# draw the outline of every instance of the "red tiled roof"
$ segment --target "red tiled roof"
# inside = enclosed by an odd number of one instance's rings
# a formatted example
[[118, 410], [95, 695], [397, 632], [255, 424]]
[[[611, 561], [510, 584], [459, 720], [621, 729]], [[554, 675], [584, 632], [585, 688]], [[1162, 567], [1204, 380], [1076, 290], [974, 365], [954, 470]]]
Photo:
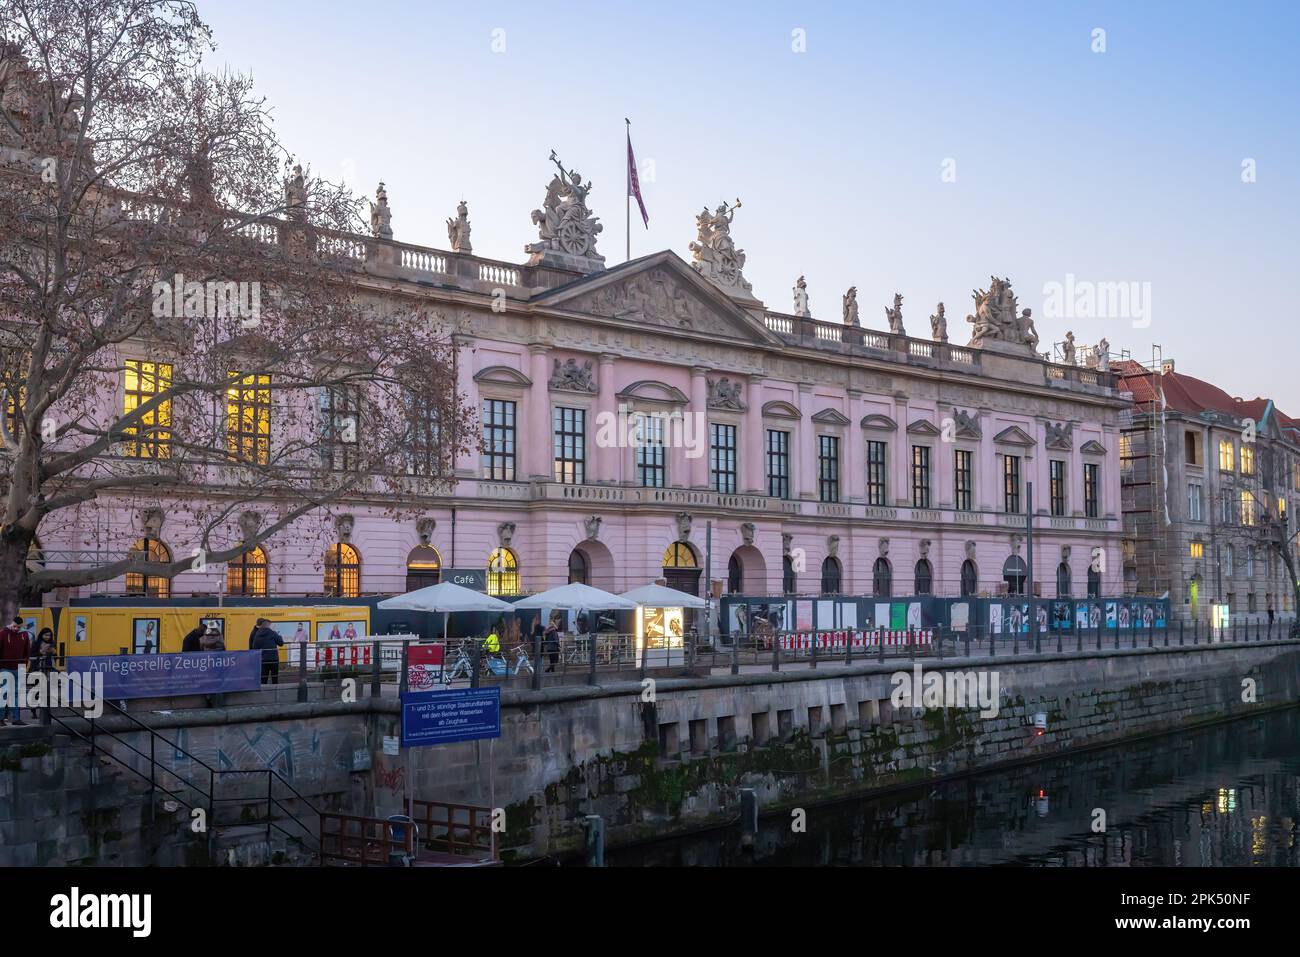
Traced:
[[[1158, 386], [1155, 380], [1156, 374], [1132, 360], [1120, 360], [1112, 364], [1112, 370], [1118, 374], [1120, 390], [1130, 393], [1135, 404], [1144, 411], [1159, 401], [1159, 388], [1163, 388], [1167, 405], [1170, 410], [1196, 415], [1209, 411], [1261, 422], [1270, 408], [1271, 400], [1260, 397], [1249, 400], [1236, 398], [1209, 382], [1175, 371], [1162, 374]], [[1281, 429], [1300, 434], [1300, 421], [1289, 417], [1274, 406], [1271, 414]]]

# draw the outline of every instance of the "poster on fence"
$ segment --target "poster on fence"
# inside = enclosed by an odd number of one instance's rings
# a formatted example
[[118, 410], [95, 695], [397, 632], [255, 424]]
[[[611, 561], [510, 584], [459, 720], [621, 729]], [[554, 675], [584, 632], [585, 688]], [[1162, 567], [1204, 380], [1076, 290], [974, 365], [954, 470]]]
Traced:
[[420, 645], [412, 643], [407, 650], [408, 659], [407, 682], [408, 688], [413, 691], [424, 691], [441, 689], [443, 685], [443, 671], [445, 648], [443, 644]]
[[950, 617], [951, 627], [953, 631], [959, 631], [963, 632], [969, 629], [969, 603], [965, 602], [955, 602], [950, 607]]

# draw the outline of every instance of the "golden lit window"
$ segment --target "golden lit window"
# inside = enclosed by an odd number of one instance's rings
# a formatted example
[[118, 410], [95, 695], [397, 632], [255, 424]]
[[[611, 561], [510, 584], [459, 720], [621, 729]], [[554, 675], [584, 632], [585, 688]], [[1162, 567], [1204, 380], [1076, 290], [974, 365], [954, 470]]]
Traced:
[[1254, 470], [1254, 458], [1253, 449], [1251, 446], [1243, 444], [1240, 455], [1241, 473], [1246, 475], [1253, 474]]
[[[131, 572], [126, 575], [125, 589], [127, 595], [157, 598], [170, 598], [170, 579], [160, 576], [149, 576], [139, 573]], [[131, 550], [131, 558], [138, 560], [142, 559], [151, 562], [172, 562], [170, 550], [162, 543], [156, 540], [145, 538], [137, 541]]]
[[519, 575], [517, 558], [510, 548], [501, 547], [494, 550], [489, 557], [487, 572], [487, 590], [489, 595], [514, 595], [519, 593]]
[[[171, 449], [171, 399], [165, 399], [150, 411], [142, 413], [138, 424], [124, 428], [123, 454], [132, 457], [159, 459], [169, 458]], [[140, 360], [125, 360], [124, 368], [123, 416], [129, 415], [172, 387], [172, 364]]]
[[268, 593], [268, 573], [266, 552], [260, 547], [255, 547], [227, 563], [227, 594], [251, 597], [266, 597]]
[[1197, 559], [1203, 558], [1204, 554], [1204, 547], [1202, 542], [1192, 542], [1190, 545], [1190, 558]]
[[270, 375], [243, 375], [231, 372], [232, 383], [227, 390], [227, 446], [230, 456], [242, 461], [262, 465], [269, 463], [269, 446], [271, 423]]
[[1256, 523], [1256, 507], [1254, 495], [1248, 490], [1242, 490], [1240, 493], [1240, 512], [1241, 524], [1245, 526], [1254, 526]]
[[666, 568], [697, 568], [697, 560], [692, 547], [686, 542], [678, 541], [670, 544], [664, 555], [662, 566]]
[[353, 598], [358, 597], [360, 593], [360, 557], [356, 549], [349, 544], [337, 543], [328, 549], [325, 556], [324, 591], [327, 596]]
[[1219, 443], [1219, 454], [1220, 462], [1219, 466], [1221, 471], [1233, 471], [1235, 459], [1233, 442], [1231, 440], [1223, 439]]

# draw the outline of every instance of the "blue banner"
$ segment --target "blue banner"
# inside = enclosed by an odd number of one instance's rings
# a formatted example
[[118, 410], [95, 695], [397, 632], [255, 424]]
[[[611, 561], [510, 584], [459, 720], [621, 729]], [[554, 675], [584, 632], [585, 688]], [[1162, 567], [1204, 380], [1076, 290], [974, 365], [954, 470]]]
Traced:
[[67, 669], [89, 675], [102, 672], [104, 684], [103, 697], [112, 700], [257, 690], [261, 687], [261, 651], [228, 651], [186, 653], [101, 656], [73, 656], [68, 658]]
[[456, 742], [500, 737], [500, 687], [402, 693], [402, 745], [407, 748]]

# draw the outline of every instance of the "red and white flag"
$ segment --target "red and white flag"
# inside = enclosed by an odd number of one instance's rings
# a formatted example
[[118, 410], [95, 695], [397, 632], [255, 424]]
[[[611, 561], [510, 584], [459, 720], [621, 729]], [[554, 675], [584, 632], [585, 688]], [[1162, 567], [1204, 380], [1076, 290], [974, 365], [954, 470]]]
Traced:
[[630, 127], [627, 134], [627, 176], [628, 194], [636, 199], [645, 226], [648, 230], [648, 214], [641, 193], [637, 171], [637, 166], [630, 138]]

